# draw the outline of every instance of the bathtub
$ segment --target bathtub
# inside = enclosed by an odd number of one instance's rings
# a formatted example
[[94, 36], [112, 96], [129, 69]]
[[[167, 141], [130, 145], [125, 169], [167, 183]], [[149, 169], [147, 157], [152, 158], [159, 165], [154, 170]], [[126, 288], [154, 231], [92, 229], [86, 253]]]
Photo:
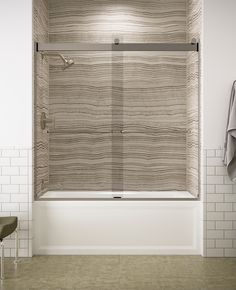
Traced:
[[117, 192], [105, 191], [48, 191], [40, 197], [40, 200], [99, 200], [110, 200], [115, 198], [128, 201], [133, 200], [193, 200], [194, 198], [189, 192], [185, 191], [155, 191], [157, 192], [151, 191], [138, 191], [140, 192], [134, 191]]
[[33, 203], [34, 225], [33, 254], [38, 255], [92, 255], [102, 254], [117, 255], [128, 254], [153, 255], [157, 254], [170, 255], [200, 255], [202, 250], [201, 243], [201, 216], [202, 206], [200, 201], [195, 199], [187, 192], [166, 192], [138, 193], [128, 192], [124, 193], [94, 192], [60, 192], [52, 191], [43, 195], [41, 199]]

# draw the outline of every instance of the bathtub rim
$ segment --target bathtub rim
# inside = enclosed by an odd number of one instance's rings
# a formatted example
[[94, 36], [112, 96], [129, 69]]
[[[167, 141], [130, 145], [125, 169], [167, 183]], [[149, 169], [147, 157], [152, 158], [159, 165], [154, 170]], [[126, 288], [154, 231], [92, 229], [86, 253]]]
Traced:
[[[45, 195], [51, 192], [54, 193], [58, 192], [62, 192], [62, 191], [51, 191], [47, 191], [39, 197], [35, 198], [34, 201], [116, 201], [120, 202], [129, 201], [201, 201], [200, 196], [194, 197], [190, 192], [186, 191], [179, 191], [180, 195], [184, 193], [190, 195], [187, 197], [135, 197], [129, 198], [125, 197], [119, 198], [112, 196], [114, 197], [61, 197], [45, 197]], [[178, 191], [166, 191], [167, 192], [174, 192], [178, 194]], [[76, 191], [68, 191], [63, 191], [63, 192], [78, 192]], [[112, 193], [112, 191], [110, 192], [108, 193]], [[160, 192], [164, 192], [164, 191], [160, 191]], [[104, 190], [103, 193], [104, 195]]]

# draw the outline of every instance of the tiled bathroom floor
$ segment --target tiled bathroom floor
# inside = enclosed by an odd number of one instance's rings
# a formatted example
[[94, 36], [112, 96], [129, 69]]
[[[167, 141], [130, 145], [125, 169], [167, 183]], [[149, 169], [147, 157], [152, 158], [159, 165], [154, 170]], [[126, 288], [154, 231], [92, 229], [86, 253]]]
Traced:
[[5, 274], [6, 278], [1, 284], [1, 290], [84, 290], [128, 290], [185, 289], [218, 289], [223, 290], [232, 289], [236, 289], [236, 258], [203, 258], [199, 256], [35, 256], [35, 257], [22, 259], [15, 270], [12, 259], [6, 259], [5, 268]]

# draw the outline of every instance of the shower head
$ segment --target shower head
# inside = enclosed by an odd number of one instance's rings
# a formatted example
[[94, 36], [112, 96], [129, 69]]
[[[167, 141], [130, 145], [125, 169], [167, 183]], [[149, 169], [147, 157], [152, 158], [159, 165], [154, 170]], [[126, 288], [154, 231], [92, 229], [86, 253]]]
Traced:
[[64, 55], [60, 54], [59, 55], [63, 61], [64, 62], [64, 66], [63, 70], [67, 69], [68, 68], [72, 65], [74, 64], [73, 58], [72, 60], [70, 57], [65, 57]]
[[65, 55], [58, 53], [51, 53], [43, 52], [42, 55], [43, 58], [45, 55], [52, 56], [59, 56], [62, 60], [64, 64], [63, 70], [67, 69], [68, 68], [74, 64], [73, 58], [72, 60], [70, 57], [63, 56]]

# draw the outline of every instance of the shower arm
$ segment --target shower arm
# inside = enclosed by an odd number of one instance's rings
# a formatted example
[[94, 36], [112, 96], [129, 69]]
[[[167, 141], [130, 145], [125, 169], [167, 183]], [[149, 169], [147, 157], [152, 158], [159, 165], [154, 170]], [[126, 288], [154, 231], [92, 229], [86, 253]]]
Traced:
[[59, 56], [63, 61], [64, 63], [65, 59], [65, 58], [62, 54], [54, 52], [41, 52], [42, 58], [44, 58], [46, 56]]

